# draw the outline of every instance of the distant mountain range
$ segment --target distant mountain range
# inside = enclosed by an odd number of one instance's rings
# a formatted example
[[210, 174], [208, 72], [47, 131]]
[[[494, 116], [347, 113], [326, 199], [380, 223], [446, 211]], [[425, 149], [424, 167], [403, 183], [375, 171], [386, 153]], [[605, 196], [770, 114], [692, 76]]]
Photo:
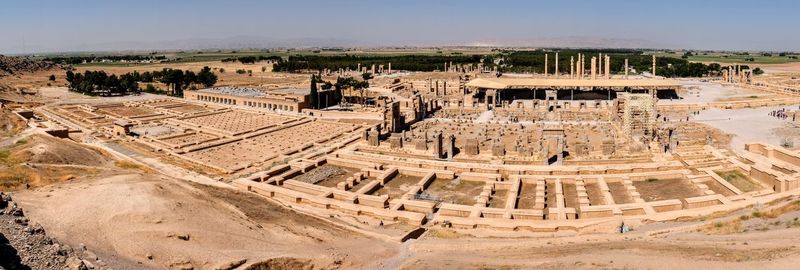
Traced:
[[673, 44], [654, 42], [649, 40], [639, 39], [604, 38], [592, 37], [582, 37], [574, 36], [572, 37], [564, 37], [544, 38], [513, 40], [488, 40], [469, 43], [469, 45], [476, 46], [482, 46], [501, 47], [505, 46], [518, 47], [569, 48], [641, 48], [664, 49], [678, 49], [686, 47], [678, 44]]
[[501, 47], [550, 47], [573, 48], [636, 48], [677, 49], [682, 47], [677, 44], [668, 44], [639, 39], [627, 39], [584, 37], [564, 37], [536, 38], [513, 40], [484, 40], [420, 41], [411, 40], [399, 41], [379, 41], [325, 38], [288, 38], [284, 39], [252, 36], [236, 36], [227, 38], [199, 38], [168, 41], [142, 41], [95, 43], [90, 43], [60, 47], [34, 46], [5, 48], [5, 53], [29, 53], [66, 52], [165, 50], [175, 51], [180, 50], [231, 49], [305, 48], [334, 47], [350, 48], [355, 47], [367, 48], [384, 47], [435, 47], [456, 46]]

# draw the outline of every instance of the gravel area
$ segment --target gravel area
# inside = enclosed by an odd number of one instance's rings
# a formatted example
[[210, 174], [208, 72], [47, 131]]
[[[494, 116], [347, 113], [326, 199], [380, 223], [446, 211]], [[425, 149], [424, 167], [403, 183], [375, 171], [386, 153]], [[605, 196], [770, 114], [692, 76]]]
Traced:
[[337, 176], [343, 176], [348, 172], [336, 166], [331, 166], [326, 164], [316, 168], [306, 173], [294, 178], [295, 180], [308, 183], [315, 184], [327, 179]]

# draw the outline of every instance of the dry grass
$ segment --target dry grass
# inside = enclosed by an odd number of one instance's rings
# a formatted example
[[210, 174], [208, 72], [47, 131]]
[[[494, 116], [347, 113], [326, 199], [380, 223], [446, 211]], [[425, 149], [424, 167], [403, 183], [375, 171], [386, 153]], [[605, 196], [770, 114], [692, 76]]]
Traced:
[[736, 187], [743, 192], [749, 192], [759, 190], [763, 188], [755, 182], [751, 181], [749, 177], [737, 170], [730, 171], [715, 171], [716, 174]]
[[715, 222], [704, 226], [699, 229], [700, 232], [703, 232], [708, 234], [721, 235], [740, 233], [744, 232], [744, 228], [740, 219], [735, 220], [726, 222]]
[[13, 159], [9, 150], [7, 149], [4, 149], [0, 150], [0, 164], [9, 165], [16, 162], [13, 162]]
[[95, 175], [100, 171], [99, 169], [53, 166], [41, 165], [34, 167], [29, 167], [22, 165], [18, 165], [11, 167], [6, 167], [0, 171], [0, 190], [11, 191], [31, 187], [39, 187], [71, 180], [79, 176], [84, 176]]
[[192, 171], [212, 176], [220, 176], [225, 174], [223, 172], [213, 168], [192, 162], [179, 158], [172, 156], [165, 156], [160, 158], [161, 161], [166, 163]]
[[61, 182], [68, 181], [77, 177], [95, 175], [102, 171], [109, 155], [101, 150], [46, 136], [33, 136], [20, 140], [8, 148], [0, 150], [0, 190], [16, 190], [31, 187], [39, 187]]
[[437, 228], [433, 228], [428, 231], [428, 236], [436, 238], [445, 239], [455, 239], [462, 238], [465, 236], [453, 230], [449, 229]]
[[14, 135], [20, 132], [25, 129], [26, 123], [22, 119], [15, 115], [9, 109], [3, 108], [0, 112], [0, 137], [9, 137]]
[[153, 173], [153, 170], [149, 168], [133, 162], [124, 160], [120, 160], [113, 163], [118, 167], [123, 169], [138, 170], [139, 170], [146, 173]]
[[796, 200], [790, 203], [764, 212], [758, 211], [752, 213], [753, 218], [770, 219], [774, 219], [786, 213], [792, 212], [800, 210], [800, 200]]
[[0, 190], [13, 190], [31, 181], [27, 172], [21, 170], [9, 168], [4, 168], [0, 173]]

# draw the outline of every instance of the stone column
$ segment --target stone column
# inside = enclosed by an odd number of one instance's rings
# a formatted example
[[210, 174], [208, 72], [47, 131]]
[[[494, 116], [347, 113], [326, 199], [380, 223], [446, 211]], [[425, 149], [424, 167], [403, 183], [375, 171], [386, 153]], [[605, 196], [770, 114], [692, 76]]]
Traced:
[[563, 165], [563, 155], [565, 144], [564, 140], [562, 137], [558, 137], [557, 142], [556, 157], [557, 155], [556, 162], [555, 166], [559, 166]]
[[591, 76], [590, 78], [594, 80], [595, 79], [597, 79], [597, 61], [596, 57], [592, 57], [591, 60]]
[[610, 79], [611, 78], [610, 69], [610, 56], [606, 55], [605, 58], [605, 70], [604, 72], [606, 79]]
[[560, 77], [559, 76], [559, 56], [557, 52], [555, 55], [555, 64], [554, 73], [556, 78]]
[[626, 57], [624, 65], [624, 73], [625, 79], [628, 79], [629, 66], [628, 65], [628, 60]]
[[581, 72], [580, 77], [583, 78], [585, 73], [586, 73], [585, 66], [586, 62], [585, 59], [585, 55], [581, 55]]
[[434, 145], [433, 145], [437, 160], [442, 158], [445, 151], [444, 150], [443, 141], [443, 137], [442, 133], [437, 133], [433, 135], [435, 136], [433, 141]]
[[574, 57], [571, 56], [570, 59], [570, 77], [568, 78], [573, 79], [574, 79]]
[[452, 135], [449, 135], [446, 143], [447, 160], [450, 161], [452, 161], [454, 156], [455, 148], [456, 148], [455, 143], [456, 140], [454, 135], [450, 134]]
[[597, 74], [598, 72], [599, 77], [602, 77], [603, 75], [603, 58], [602, 53], [598, 53]]
[[388, 65], [388, 74], [391, 74], [392, 73], [391, 62], [389, 62]]
[[544, 69], [544, 75], [547, 76], [548, 76], [548, 54], [545, 54]]
[[654, 54], [652, 57], [652, 74], [655, 78], [656, 74], [656, 57]]

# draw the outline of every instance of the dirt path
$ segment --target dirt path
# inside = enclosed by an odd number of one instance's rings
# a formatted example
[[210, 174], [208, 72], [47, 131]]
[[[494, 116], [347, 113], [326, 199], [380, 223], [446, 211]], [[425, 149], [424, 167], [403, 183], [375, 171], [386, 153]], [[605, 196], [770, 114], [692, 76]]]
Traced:
[[408, 269], [430, 269], [442, 267], [465, 269], [493, 268], [584, 269], [783, 269], [800, 262], [800, 249], [794, 245], [800, 238], [799, 229], [787, 229], [772, 232], [734, 235], [727, 235], [723, 237], [711, 237], [701, 234], [695, 239], [683, 237], [687, 235], [698, 235], [698, 233], [683, 233], [663, 238], [649, 237], [640, 234], [626, 237], [600, 235], [558, 238], [491, 239], [446, 239], [428, 238], [417, 241], [411, 248], [413, 255], [402, 267]]

